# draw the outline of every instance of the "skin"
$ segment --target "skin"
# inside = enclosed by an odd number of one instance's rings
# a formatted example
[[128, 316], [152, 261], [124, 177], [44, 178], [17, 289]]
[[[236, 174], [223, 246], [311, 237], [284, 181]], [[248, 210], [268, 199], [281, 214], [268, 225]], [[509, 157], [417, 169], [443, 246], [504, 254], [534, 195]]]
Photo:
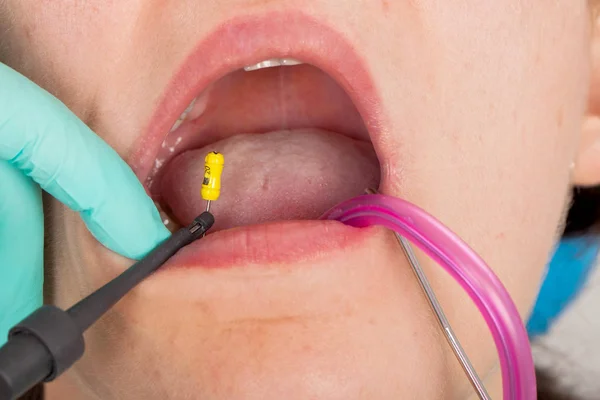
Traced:
[[[480, 1], [347, 1], [343, 7], [333, 0], [304, 1], [303, 11], [324, 19], [346, 34], [366, 60], [392, 128], [384, 151], [395, 166], [384, 186], [385, 193], [400, 196], [424, 208], [456, 232], [486, 260], [506, 286], [525, 319], [531, 309], [550, 252], [558, 236], [572, 185], [600, 183], [600, 130], [596, 119], [600, 108], [596, 82], [596, 34], [592, 35], [589, 5], [584, 0]], [[270, 279], [257, 279], [240, 285], [232, 274], [186, 272], [195, 301], [190, 301], [177, 290], [159, 292], [151, 281], [143, 284], [86, 335], [87, 355], [73, 369], [48, 387], [48, 399], [121, 399], [125, 398], [196, 399], [320, 398], [325, 399], [460, 399], [473, 397], [469, 386], [439, 331], [406, 262], [389, 234], [379, 230], [366, 245], [311, 261], [298, 261], [304, 268], [270, 268]], [[0, 0], [0, 59], [57, 96], [125, 158], [174, 71], [194, 45], [213, 26], [233, 14], [296, 6], [294, 1], [258, 1], [92, 0], [76, 3], [70, 1]], [[50, 199], [47, 230], [49, 241], [47, 292], [54, 303], [65, 308], [115, 275], [130, 262], [110, 252], [94, 241], [76, 215]], [[496, 351], [483, 321], [464, 293], [432, 261], [421, 259], [456, 332], [494, 398], [502, 396]]]

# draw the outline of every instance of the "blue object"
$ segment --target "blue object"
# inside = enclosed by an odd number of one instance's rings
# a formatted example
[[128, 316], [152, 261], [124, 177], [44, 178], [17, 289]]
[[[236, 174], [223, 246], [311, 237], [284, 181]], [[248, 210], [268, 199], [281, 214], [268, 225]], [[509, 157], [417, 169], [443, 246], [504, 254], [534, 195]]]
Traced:
[[160, 218], [158, 211], [133, 172], [114, 150], [93, 132], [57, 99], [20, 74], [0, 63], [0, 345], [4, 344], [9, 329], [42, 304], [44, 220], [41, 193], [42, 188], [72, 209], [78, 212], [93, 236], [106, 247], [126, 257], [137, 259], [142, 257], [170, 235]]
[[576, 297], [584, 286], [595, 265], [600, 249], [600, 237], [583, 236], [564, 239], [559, 243], [549, 264], [535, 305], [527, 325], [527, 329], [531, 338], [546, 333], [553, 323]]

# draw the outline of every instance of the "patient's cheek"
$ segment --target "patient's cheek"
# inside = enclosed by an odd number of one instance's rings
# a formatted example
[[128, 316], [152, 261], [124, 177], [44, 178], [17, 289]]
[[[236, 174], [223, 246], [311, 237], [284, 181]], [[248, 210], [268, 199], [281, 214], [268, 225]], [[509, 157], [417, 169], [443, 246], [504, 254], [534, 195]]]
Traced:
[[[121, 38], [131, 36], [132, 20], [136, 18], [132, 12], [136, 2], [128, 0], [122, 1], [87, 0], [78, 3], [66, 0], [6, 0], [0, 2], [0, 61], [15, 69], [58, 98], [63, 102], [85, 122], [89, 120], [92, 110], [98, 109], [98, 96], [117, 75], [115, 71], [123, 58], [106, 56], [126, 53], [128, 44]], [[111, 36], [104, 33], [111, 32]]]

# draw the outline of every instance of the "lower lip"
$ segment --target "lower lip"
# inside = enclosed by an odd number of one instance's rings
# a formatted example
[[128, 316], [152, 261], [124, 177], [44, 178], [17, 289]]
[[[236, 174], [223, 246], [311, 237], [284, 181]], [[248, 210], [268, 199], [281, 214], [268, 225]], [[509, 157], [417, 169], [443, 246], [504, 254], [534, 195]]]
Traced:
[[234, 228], [210, 234], [182, 249], [165, 264], [161, 271], [182, 268], [223, 268], [244, 267], [249, 265], [278, 266], [323, 258], [364, 243], [373, 233], [373, 228], [354, 228], [335, 221], [281, 221], [272, 223]]

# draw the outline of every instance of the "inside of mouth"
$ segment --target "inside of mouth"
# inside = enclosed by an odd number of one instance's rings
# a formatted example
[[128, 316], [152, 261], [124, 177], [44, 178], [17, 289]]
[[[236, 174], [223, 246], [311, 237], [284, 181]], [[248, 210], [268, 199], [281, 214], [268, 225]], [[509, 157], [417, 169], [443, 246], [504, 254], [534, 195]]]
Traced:
[[380, 176], [379, 163], [363, 120], [349, 96], [328, 74], [313, 66], [304, 64], [265, 68], [248, 72], [241, 69], [225, 76], [212, 84], [194, 99], [166, 137], [146, 184], [170, 230], [189, 223], [207, 207], [200, 194], [204, 173], [204, 158], [210, 151], [219, 151], [225, 158], [220, 198], [210, 205], [216, 221], [212, 231], [281, 220], [316, 219], [335, 204], [364, 193], [365, 188], [378, 187]]

